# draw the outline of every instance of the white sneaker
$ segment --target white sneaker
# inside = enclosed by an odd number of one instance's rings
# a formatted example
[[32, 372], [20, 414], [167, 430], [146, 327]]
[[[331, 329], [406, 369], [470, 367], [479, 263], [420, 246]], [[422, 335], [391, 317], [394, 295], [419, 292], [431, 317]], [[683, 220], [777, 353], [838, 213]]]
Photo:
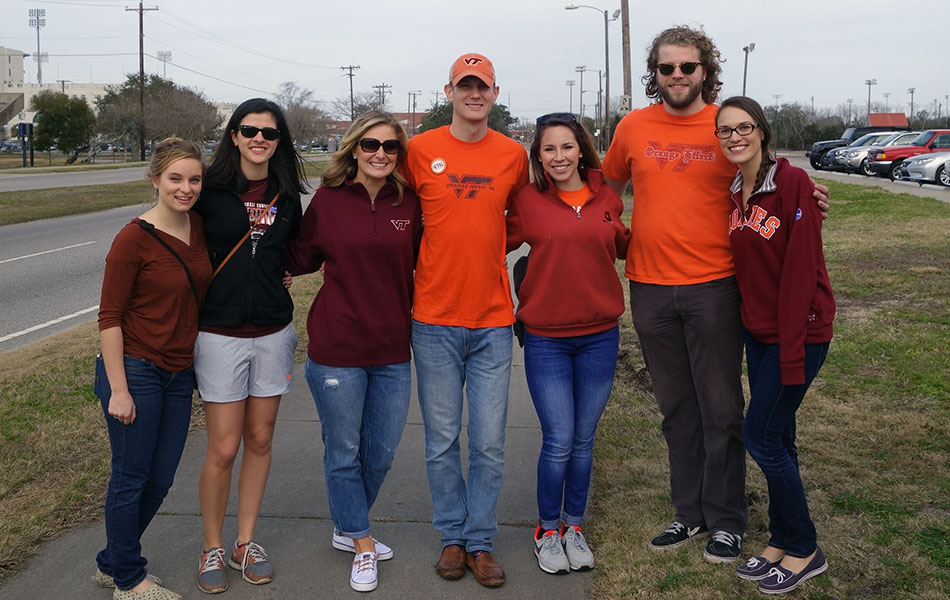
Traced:
[[540, 568], [544, 571], [551, 574], [566, 574], [570, 572], [570, 564], [564, 550], [558, 530], [543, 530], [539, 525], [535, 531], [534, 537], [535, 547], [535, 552], [538, 562]]
[[377, 554], [368, 552], [356, 555], [351, 567], [350, 584], [352, 589], [361, 592], [367, 592], [376, 590], [378, 583]]
[[562, 538], [565, 552], [572, 570], [591, 570], [594, 566], [594, 557], [583, 535], [579, 526], [565, 526]]
[[[355, 548], [353, 540], [349, 537], [342, 535], [338, 530], [334, 529], [332, 537], [332, 545], [335, 549], [355, 553]], [[392, 558], [394, 554], [392, 549], [386, 545], [373, 538], [375, 545], [375, 549], [378, 556], [378, 560], [388, 560]]]

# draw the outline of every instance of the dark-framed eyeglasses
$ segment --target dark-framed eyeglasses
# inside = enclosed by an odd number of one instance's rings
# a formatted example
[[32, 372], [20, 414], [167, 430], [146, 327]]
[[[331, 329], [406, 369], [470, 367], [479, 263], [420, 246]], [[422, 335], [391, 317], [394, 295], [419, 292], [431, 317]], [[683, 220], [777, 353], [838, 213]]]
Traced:
[[668, 76], [672, 75], [677, 67], [679, 67], [681, 72], [685, 75], [690, 75], [694, 73], [698, 67], [702, 66], [702, 63], [698, 62], [686, 62], [682, 63], [661, 63], [656, 67], [661, 75]]
[[543, 126], [553, 122], [560, 122], [577, 123], [576, 116], [572, 113], [567, 113], [562, 112], [558, 113], [551, 113], [538, 117], [536, 123], [537, 126]]
[[398, 139], [391, 139], [383, 141], [373, 138], [362, 138], [359, 142], [359, 146], [362, 151], [369, 153], [376, 153], [381, 146], [385, 154], [394, 155], [400, 153], [401, 145]]
[[721, 126], [714, 131], [717, 137], [724, 140], [730, 138], [733, 132], [735, 132], [744, 137], [750, 135], [758, 125], [750, 122], [744, 122], [735, 127]]
[[270, 141], [276, 140], [280, 137], [280, 133], [278, 129], [271, 127], [266, 127], [260, 128], [249, 125], [240, 125], [238, 129], [243, 137], [250, 139], [256, 137], [258, 133], [261, 133], [264, 139]]

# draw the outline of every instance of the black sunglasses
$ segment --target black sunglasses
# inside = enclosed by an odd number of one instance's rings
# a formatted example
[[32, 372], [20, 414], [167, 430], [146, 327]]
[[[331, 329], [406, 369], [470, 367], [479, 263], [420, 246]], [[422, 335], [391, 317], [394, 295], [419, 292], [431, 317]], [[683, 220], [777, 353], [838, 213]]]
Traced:
[[737, 127], [720, 126], [715, 131], [717, 137], [724, 140], [731, 138], [733, 131], [744, 137], [750, 135], [759, 124], [749, 122], [739, 123]]
[[360, 150], [369, 153], [376, 153], [382, 146], [384, 153], [392, 155], [397, 154], [400, 152], [401, 145], [398, 139], [391, 139], [383, 141], [373, 138], [364, 138], [359, 141]]
[[536, 125], [539, 126], [543, 126], [553, 122], [560, 122], [577, 123], [575, 115], [571, 113], [548, 113], [550, 114], [543, 115], [537, 118]]
[[275, 128], [269, 127], [260, 128], [248, 125], [240, 125], [238, 129], [243, 137], [250, 139], [256, 137], [258, 133], [261, 133], [264, 139], [271, 141], [278, 139], [280, 136], [279, 130]]
[[663, 76], [668, 76], [672, 75], [678, 66], [684, 75], [690, 75], [694, 73], [698, 67], [702, 66], [702, 63], [696, 62], [685, 62], [683, 63], [664, 63], [658, 64], [658, 70]]

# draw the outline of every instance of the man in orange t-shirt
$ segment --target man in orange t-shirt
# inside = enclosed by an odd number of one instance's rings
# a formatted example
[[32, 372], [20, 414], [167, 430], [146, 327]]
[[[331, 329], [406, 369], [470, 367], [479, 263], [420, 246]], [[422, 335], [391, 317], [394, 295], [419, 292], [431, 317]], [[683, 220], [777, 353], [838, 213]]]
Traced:
[[[649, 544], [653, 550], [676, 548], [695, 538], [711, 535], [703, 557], [713, 564], [738, 560], [747, 523], [745, 496], [745, 451], [743, 442], [744, 402], [741, 385], [742, 327], [728, 228], [731, 203], [729, 188], [737, 169], [722, 156], [715, 134], [716, 101], [720, 87], [720, 53], [705, 32], [682, 26], [665, 30], [655, 38], [647, 60], [646, 94], [658, 103], [628, 114], [619, 124], [602, 166], [609, 183], [619, 195], [631, 180], [635, 193], [631, 221], [632, 237], [626, 260], [626, 276], [630, 281], [630, 309], [663, 421], [662, 428], [669, 450], [671, 497], [675, 510], [674, 522]], [[827, 187], [815, 192], [819, 201], [827, 200]]]
[[[492, 63], [482, 55], [468, 53], [454, 61], [444, 92], [453, 106], [452, 124], [413, 137], [410, 141], [405, 172], [421, 201], [425, 226], [416, 270], [412, 331], [412, 347], [425, 430], [427, 474], [434, 511], [433, 526], [440, 531], [443, 550], [435, 569], [441, 577], [452, 580], [463, 576], [467, 565], [481, 584], [494, 588], [504, 583], [504, 572], [491, 553], [497, 529], [497, 501], [502, 482], [505, 431], [512, 348], [513, 306], [505, 262], [505, 213], [509, 200], [527, 181], [527, 154], [520, 144], [488, 128], [488, 118], [498, 94]], [[459, 442], [463, 405], [463, 386], [467, 386], [469, 447], [468, 482], [462, 476]]]

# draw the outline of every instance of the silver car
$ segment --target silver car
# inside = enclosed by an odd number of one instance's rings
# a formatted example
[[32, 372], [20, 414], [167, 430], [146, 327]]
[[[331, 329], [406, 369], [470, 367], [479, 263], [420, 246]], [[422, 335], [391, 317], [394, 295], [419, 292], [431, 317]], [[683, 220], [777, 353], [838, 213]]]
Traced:
[[903, 180], [916, 182], [921, 185], [925, 183], [934, 183], [945, 186], [950, 187], [950, 152], [942, 152], [919, 155], [905, 160], [900, 165]]
[[866, 159], [869, 149], [873, 147], [884, 147], [907, 144], [917, 136], [920, 132], [894, 132], [881, 137], [865, 145], [840, 149], [837, 157], [838, 165], [850, 173], [859, 172], [867, 176], [874, 175], [868, 168]]

